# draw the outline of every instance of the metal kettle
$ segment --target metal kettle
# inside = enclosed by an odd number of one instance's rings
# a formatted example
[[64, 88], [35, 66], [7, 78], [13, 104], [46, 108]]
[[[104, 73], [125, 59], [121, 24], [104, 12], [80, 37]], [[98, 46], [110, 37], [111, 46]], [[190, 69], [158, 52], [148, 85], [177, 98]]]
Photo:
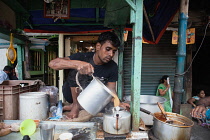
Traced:
[[127, 110], [122, 109], [119, 107], [115, 107], [110, 110], [108, 110], [105, 114], [104, 112], [103, 119], [103, 130], [108, 133], [113, 134], [125, 134], [130, 132], [131, 115], [130, 112], [126, 111]]

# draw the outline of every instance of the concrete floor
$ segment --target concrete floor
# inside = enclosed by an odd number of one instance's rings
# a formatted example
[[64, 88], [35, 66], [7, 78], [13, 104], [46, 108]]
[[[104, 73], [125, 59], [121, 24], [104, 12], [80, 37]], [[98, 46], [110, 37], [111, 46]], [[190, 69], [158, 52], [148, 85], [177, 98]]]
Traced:
[[197, 121], [194, 120], [194, 124], [195, 123], [193, 127], [192, 128], [191, 136], [190, 140], [210, 140], [210, 129], [206, 128], [207, 127], [203, 127], [199, 125], [198, 125]]

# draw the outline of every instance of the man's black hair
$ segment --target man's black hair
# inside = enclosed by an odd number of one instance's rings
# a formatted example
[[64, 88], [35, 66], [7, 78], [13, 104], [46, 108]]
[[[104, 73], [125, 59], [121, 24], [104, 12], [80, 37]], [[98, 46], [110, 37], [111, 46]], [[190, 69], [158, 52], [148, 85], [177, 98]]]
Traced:
[[120, 45], [120, 41], [117, 35], [113, 32], [103, 32], [103, 34], [102, 32], [98, 38], [98, 41], [96, 41], [102, 45], [107, 41], [111, 41], [110, 42], [113, 46], [118, 48]]
[[11, 66], [5, 66], [3, 70], [3, 71], [7, 71], [11, 72], [13, 69]]

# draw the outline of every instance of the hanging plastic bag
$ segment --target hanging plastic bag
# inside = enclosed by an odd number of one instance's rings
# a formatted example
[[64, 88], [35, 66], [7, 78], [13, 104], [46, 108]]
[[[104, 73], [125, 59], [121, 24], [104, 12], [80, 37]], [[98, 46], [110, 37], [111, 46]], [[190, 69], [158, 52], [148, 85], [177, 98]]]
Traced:
[[47, 92], [45, 93], [49, 95], [50, 106], [55, 106], [57, 104], [58, 100], [58, 88], [54, 86], [44, 86], [40, 88], [39, 91], [40, 92]]

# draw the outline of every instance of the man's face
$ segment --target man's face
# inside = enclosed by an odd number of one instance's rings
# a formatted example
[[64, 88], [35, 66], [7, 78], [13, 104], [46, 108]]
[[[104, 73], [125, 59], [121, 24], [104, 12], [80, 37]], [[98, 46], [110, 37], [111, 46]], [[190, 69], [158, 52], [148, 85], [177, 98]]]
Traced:
[[12, 72], [10, 71], [5, 71], [5, 73], [10, 74]]
[[96, 51], [98, 55], [99, 60], [103, 63], [107, 63], [112, 60], [113, 56], [114, 58], [115, 53], [117, 50], [117, 48], [113, 46], [110, 42], [111, 41], [107, 41], [102, 45], [99, 43], [96, 44]]

